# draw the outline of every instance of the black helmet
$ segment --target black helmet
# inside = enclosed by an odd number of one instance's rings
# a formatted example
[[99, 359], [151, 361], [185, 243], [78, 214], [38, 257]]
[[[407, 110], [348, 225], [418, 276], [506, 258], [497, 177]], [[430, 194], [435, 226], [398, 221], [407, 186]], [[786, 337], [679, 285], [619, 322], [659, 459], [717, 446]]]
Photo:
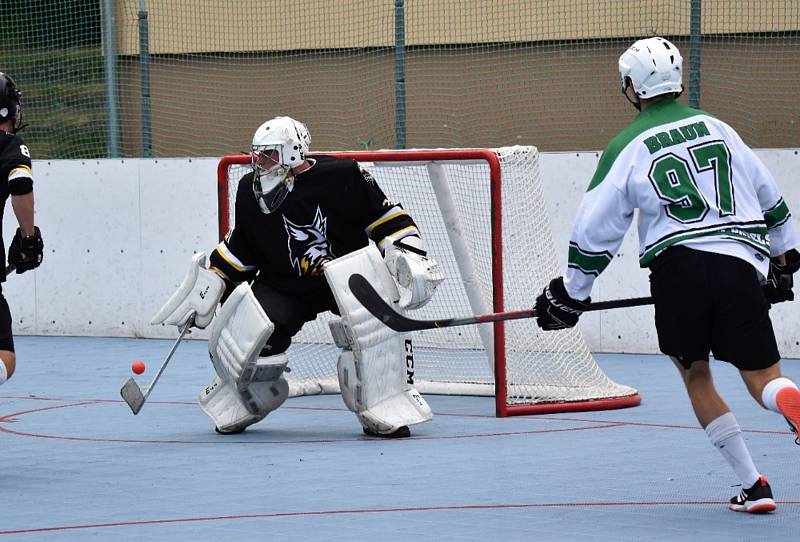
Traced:
[[0, 72], [0, 123], [10, 119], [14, 125], [14, 133], [20, 128], [22, 114], [21, 113], [21, 101], [22, 93], [17, 87], [13, 79], [7, 74]]

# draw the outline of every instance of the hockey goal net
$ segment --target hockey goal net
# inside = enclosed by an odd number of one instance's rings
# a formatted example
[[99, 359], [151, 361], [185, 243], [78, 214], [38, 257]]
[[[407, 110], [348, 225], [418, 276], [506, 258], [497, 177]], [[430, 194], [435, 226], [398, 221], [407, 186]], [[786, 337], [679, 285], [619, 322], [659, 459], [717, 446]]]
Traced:
[[[374, 176], [390, 201], [400, 202], [416, 221], [432, 255], [439, 261], [447, 278], [428, 305], [408, 314], [415, 319], [428, 319], [490, 313], [529, 307], [547, 282], [559, 273], [540, 180], [538, 149], [520, 146], [494, 149], [461, 149], [343, 152], [329, 154], [355, 159]], [[544, 333], [529, 319], [414, 332], [415, 385], [420, 392], [496, 396], [497, 416], [619, 408], [638, 405], [640, 400], [637, 390], [611, 381], [597, 365], [578, 329]], [[335, 367], [339, 349], [333, 346], [327, 322], [333, 315], [324, 313], [296, 336], [289, 352], [292, 395], [339, 392]], [[250, 170], [248, 155], [224, 156], [218, 167], [220, 238], [235, 224], [234, 201], [238, 180]]]

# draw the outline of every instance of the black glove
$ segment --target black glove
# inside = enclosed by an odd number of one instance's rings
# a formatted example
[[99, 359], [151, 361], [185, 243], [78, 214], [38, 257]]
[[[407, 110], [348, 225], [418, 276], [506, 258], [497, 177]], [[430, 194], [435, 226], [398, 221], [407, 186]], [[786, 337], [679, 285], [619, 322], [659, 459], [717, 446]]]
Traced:
[[21, 237], [21, 231], [18, 227], [9, 247], [8, 258], [8, 263], [16, 267], [16, 273], [20, 274], [26, 271], [34, 269], [40, 265], [43, 259], [43, 242], [39, 228], [35, 226], [33, 235], [26, 237]]
[[538, 326], [544, 330], [556, 330], [574, 327], [577, 323], [582, 312], [588, 308], [591, 298], [581, 301], [573, 299], [568, 295], [564, 286], [563, 277], [559, 277], [552, 280], [549, 284], [537, 298], [535, 303], [536, 319]]
[[777, 258], [771, 258], [767, 280], [762, 287], [767, 300], [772, 304], [794, 300], [793, 287], [793, 274], [800, 269], [800, 253], [794, 249], [790, 249], [784, 255], [786, 264], [780, 265]]

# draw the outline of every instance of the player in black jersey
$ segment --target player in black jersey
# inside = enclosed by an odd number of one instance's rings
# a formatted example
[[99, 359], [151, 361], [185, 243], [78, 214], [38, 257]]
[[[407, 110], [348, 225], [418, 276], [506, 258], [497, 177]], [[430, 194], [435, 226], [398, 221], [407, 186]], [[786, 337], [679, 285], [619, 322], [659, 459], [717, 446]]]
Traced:
[[[9, 270], [13, 266], [18, 274], [39, 267], [43, 256], [43, 243], [39, 229], [34, 224], [34, 207], [33, 184], [30, 153], [27, 147], [16, 133], [21, 127], [21, 93], [12, 78], [0, 71], [0, 224], [6, 201], [11, 195], [12, 208], [19, 225], [8, 251]], [[16, 359], [11, 324], [11, 316], [9, 307], [0, 287], [0, 385], [13, 375], [16, 364]], [[0, 265], [1, 282], [6, 281], [6, 269]], [[0, 247], [5, 255], [2, 236], [0, 236]]]
[[410, 339], [386, 336], [392, 346], [351, 348], [360, 331], [345, 330], [349, 313], [360, 308], [352, 299], [342, 297], [347, 285], [332, 287], [331, 268], [344, 280], [353, 272], [368, 274], [368, 270], [380, 270], [372, 279], [398, 300], [400, 308], [415, 309], [426, 303], [443, 277], [436, 262], [428, 256], [413, 218], [400, 205], [390, 202], [373, 177], [354, 160], [323, 156], [307, 157], [311, 137], [303, 124], [288, 117], [277, 117], [257, 128], [252, 147], [252, 170], [239, 181], [235, 205], [236, 225], [210, 255], [210, 268], [197, 256], [185, 283], [152, 321], [183, 325], [193, 313], [195, 326], [204, 327], [211, 322], [218, 299], [225, 301], [212, 326], [209, 349], [218, 377], [200, 395], [200, 406], [214, 420], [218, 433], [236, 433], [263, 418], [285, 400], [289, 388], [281, 373], [288, 371], [286, 351], [304, 324], [326, 310], [342, 315], [345, 324], [332, 329], [338, 345], [344, 347], [338, 366], [343, 398], [370, 436], [409, 436], [408, 425], [431, 419], [430, 409], [413, 387], [413, 360]]

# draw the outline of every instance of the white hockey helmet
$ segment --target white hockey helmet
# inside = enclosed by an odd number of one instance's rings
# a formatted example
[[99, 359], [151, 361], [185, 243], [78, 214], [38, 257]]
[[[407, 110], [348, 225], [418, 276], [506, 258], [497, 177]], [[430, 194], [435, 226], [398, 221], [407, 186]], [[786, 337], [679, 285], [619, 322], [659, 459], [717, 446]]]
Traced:
[[274, 118], [259, 126], [254, 135], [251, 147], [251, 162], [254, 170], [253, 189], [262, 212], [268, 214], [276, 210], [292, 190], [294, 183], [292, 169], [303, 164], [310, 145], [310, 135], [305, 125], [289, 117], [284, 116]]
[[623, 94], [627, 89], [628, 85], [632, 84], [634, 91], [639, 98], [649, 99], [663, 94], [672, 93], [680, 94], [683, 90], [682, 77], [682, 67], [683, 59], [677, 47], [669, 41], [660, 37], [653, 37], [636, 41], [619, 58], [619, 70], [622, 82], [622, 88]]

